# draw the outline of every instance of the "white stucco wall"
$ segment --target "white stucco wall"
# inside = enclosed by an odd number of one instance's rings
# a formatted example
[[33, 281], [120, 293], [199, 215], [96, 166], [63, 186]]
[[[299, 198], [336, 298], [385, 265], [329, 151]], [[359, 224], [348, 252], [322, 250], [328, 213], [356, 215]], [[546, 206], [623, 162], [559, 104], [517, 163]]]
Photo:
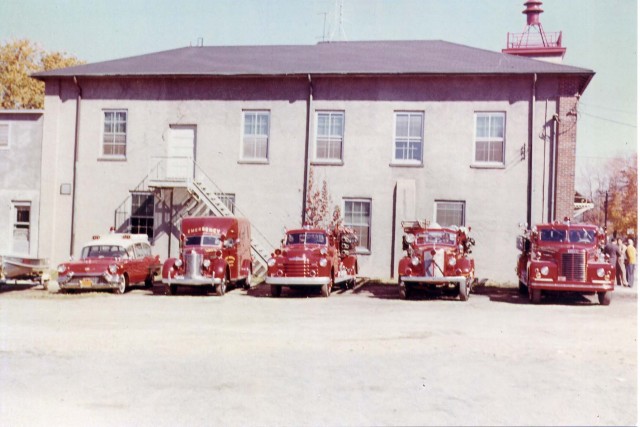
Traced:
[[[514, 281], [515, 245], [519, 222], [526, 221], [527, 161], [521, 159], [521, 147], [528, 144], [532, 76], [512, 77], [314, 78], [311, 132], [313, 136], [316, 110], [339, 110], [345, 113], [343, 166], [313, 165], [317, 180], [326, 179], [334, 202], [342, 205], [343, 198], [366, 198], [372, 201], [372, 252], [360, 258], [360, 272], [367, 276], [388, 278], [396, 267], [392, 265], [393, 248], [396, 266], [400, 256], [401, 233], [393, 236], [394, 190], [398, 181], [415, 185], [415, 200], [411, 201], [418, 218], [434, 219], [434, 200], [457, 200], [466, 202], [466, 220], [478, 244], [474, 252], [478, 276], [500, 281]], [[275, 244], [281, 239], [283, 227], [299, 226], [301, 215], [308, 85], [306, 77], [285, 79], [163, 79], [80, 80], [82, 95], [80, 118], [76, 203], [75, 250], [95, 233], [107, 231], [114, 221], [114, 211], [147, 174], [152, 156], [166, 155], [166, 134], [171, 125], [192, 125], [196, 127], [196, 161], [224, 192], [235, 193], [238, 208]], [[40, 246], [58, 261], [69, 256], [70, 196], [59, 195], [60, 183], [71, 182], [77, 89], [71, 82], [47, 82], [44, 157], [57, 167], [46, 179], [47, 195], [42, 200], [47, 243]], [[487, 169], [472, 167], [475, 111], [501, 111], [506, 113], [506, 167]], [[420, 111], [424, 113], [424, 163], [419, 167], [391, 166], [395, 111]], [[242, 112], [246, 110], [270, 110], [269, 164], [248, 164], [239, 160], [242, 141]], [[127, 161], [102, 160], [100, 154], [104, 109], [126, 109], [128, 113]], [[534, 141], [534, 167], [533, 218], [543, 218], [547, 202], [541, 193], [547, 190], [548, 173], [544, 170], [549, 146], [538, 137]], [[535, 125], [538, 133], [555, 112], [554, 89], [558, 84], [552, 76], [538, 79]], [[166, 227], [158, 226], [154, 250], [162, 257], [168, 256]], [[158, 200], [158, 213], [169, 202]], [[309, 150], [313, 161], [313, 137]]]

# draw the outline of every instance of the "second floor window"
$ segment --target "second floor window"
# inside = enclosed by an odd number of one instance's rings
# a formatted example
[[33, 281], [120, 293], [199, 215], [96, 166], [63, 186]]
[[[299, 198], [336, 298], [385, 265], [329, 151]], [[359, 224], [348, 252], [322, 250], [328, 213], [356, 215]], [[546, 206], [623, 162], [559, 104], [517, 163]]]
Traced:
[[316, 145], [316, 151], [315, 156], [317, 161], [342, 161], [344, 126], [344, 112], [317, 112], [317, 118]]
[[244, 111], [244, 127], [243, 136], [242, 159], [247, 160], [268, 160], [269, 124], [269, 112], [265, 111]]
[[109, 111], [104, 111], [104, 125], [103, 134], [102, 155], [106, 157], [126, 157], [127, 129], [127, 111], [123, 110], [111, 110]]
[[475, 155], [474, 159], [476, 163], [498, 164], [500, 165], [504, 164], [505, 132], [505, 114], [498, 112], [480, 112], [475, 115], [476, 128], [475, 137]]
[[392, 161], [397, 163], [422, 164], [423, 148], [423, 121], [424, 115], [420, 112], [397, 112], [395, 116], [394, 156]]

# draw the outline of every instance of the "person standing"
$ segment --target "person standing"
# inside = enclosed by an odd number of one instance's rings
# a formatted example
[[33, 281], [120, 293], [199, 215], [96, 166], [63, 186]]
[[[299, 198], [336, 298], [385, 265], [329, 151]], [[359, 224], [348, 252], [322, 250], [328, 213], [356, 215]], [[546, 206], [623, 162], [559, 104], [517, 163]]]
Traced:
[[628, 244], [626, 248], [626, 256], [625, 260], [627, 277], [627, 281], [629, 288], [634, 286], [636, 263], [636, 257], [637, 253], [632, 239], [628, 239]]
[[617, 238], [617, 245], [616, 254], [617, 258], [616, 263], [616, 275], [617, 285], [628, 286], [626, 274], [625, 259], [625, 254], [626, 248], [623, 243], [621, 238]]
[[617, 253], [617, 249], [616, 241], [614, 237], [612, 237], [610, 241], [606, 244], [603, 250], [604, 253], [609, 256], [609, 262], [612, 266], [616, 267]]

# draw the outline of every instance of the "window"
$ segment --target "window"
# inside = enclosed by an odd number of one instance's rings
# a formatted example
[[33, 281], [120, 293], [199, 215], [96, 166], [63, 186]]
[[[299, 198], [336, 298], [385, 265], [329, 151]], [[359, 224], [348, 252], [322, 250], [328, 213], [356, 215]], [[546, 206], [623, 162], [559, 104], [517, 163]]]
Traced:
[[231, 212], [231, 213], [235, 213], [235, 194], [231, 193], [215, 193], [215, 196], [219, 198]]
[[423, 152], [423, 113], [419, 112], [403, 112], [395, 114], [395, 128], [394, 149], [393, 162], [398, 163], [421, 164]]
[[316, 147], [315, 156], [318, 161], [338, 162], [342, 160], [343, 141], [344, 129], [344, 112], [318, 112], [316, 123]]
[[104, 127], [103, 134], [102, 155], [106, 157], [126, 157], [127, 129], [127, 111], [123, 110], [113, 110], [111, 111], [104, 111]]
[[147, 234], [150, 240], [153, 238], [154, 224], [154, 197], [152, 193], [144, 192], [131, 193], [131, 198], [132, 208], [131, 212], [130, 232], [134, 234]]
[[357, 252], [369, 252], [371, 249], [370, 235], [371, 237], [371, 200], [355, 199], [351, 200], [348, 199], [344, 201], [345, 205], [344, 214], [344, 224], [345, 226], [353, 229], [358, 239]]
[[265, 111], [244, 111], [244, 129], [242, 155], [242, 159], [247, 160], [253, 160], [264, 161], [268, 160], [269, 123], [269, 112]]
[[9, 131], [10, 131], [8, 123], [0, 123], [0, 149], [8, 149], [9, 147]]
[[465, 226], [465, 202], [461, 201], [436, 201], [435, 204], [436, 215], [435, 215], [437, 223], [442, 226], [450, 226], [454, 225], [461, 226]]
[[475, 163], [504, 164], [504, 153], [505, 113], [475, 113]]
[[31, 202], [13, 202], [14, 221], [13, 224], [13, 252], [22, 254], [30, 252], [30, 214]]

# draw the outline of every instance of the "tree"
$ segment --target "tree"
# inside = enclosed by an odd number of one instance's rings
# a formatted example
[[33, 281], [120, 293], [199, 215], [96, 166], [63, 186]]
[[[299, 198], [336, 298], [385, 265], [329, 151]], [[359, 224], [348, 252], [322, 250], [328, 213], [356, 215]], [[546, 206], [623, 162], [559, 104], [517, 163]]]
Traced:
[[45, 71], [77, 65], [84, 63], [73, 56], [59, 52], [47, 52], [27, 39], [9, 41], [0, 45], [0, 109], [41, 109], [44, 105], [44, 83], [29, 76], [36, 72]]
[[318, 189], [316, 182], [313, 168], [310, 167], [307, 190], [307, 196], [305, 214], [305, 221], [303, 225], [306, 225], [315, 228], [330, 229], [332, 230], [337, 227], [342, 225], [341, 211], [339, 205], [334, 205], [333, 211], [330, 216], [330, 207], [333, 203], [331, 196], [328, 190], [328, 186], [326, 180], [322, 180], [322, 183]]

